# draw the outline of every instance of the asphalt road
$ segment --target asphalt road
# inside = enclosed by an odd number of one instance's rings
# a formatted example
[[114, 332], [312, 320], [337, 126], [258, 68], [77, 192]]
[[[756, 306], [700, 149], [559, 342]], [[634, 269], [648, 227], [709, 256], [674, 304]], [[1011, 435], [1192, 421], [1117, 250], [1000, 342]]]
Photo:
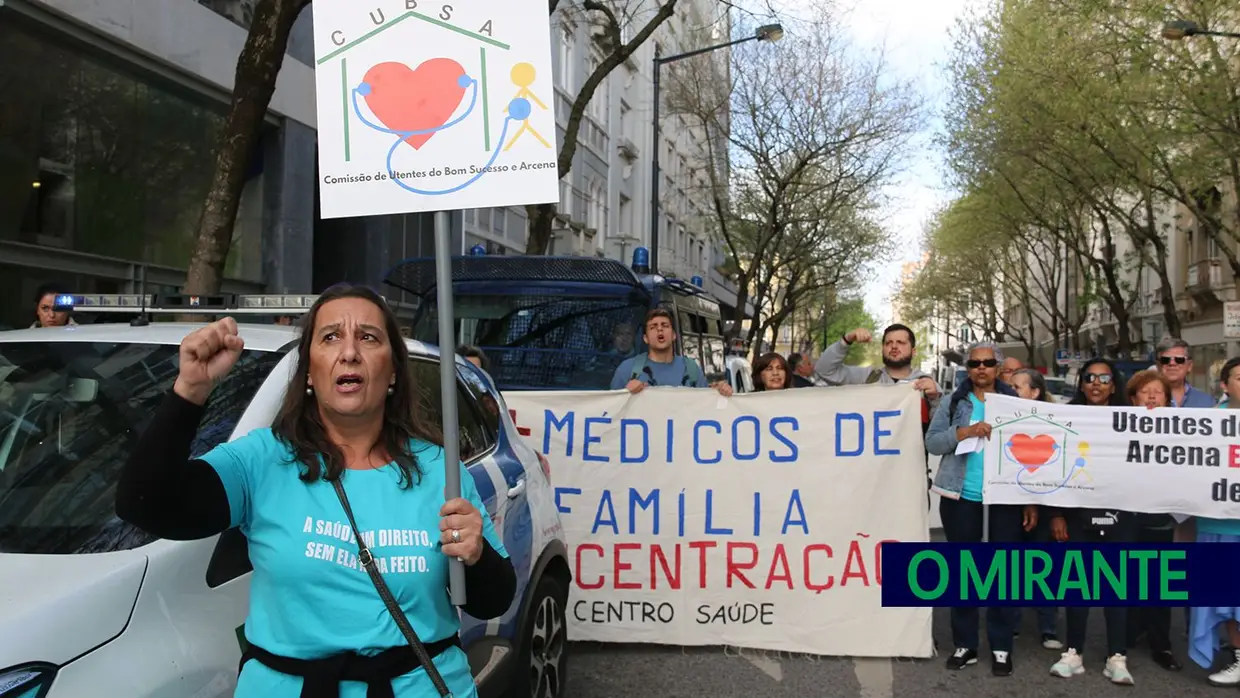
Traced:
[[[1049, 669], [1060, 653], [1041, 648], [1033, 612], [1028, 612], [1013, 655], [1014, 675], [1002, 678], [991, 677], [988, 658], [962, 671], [947, 671], [943, 665], [945, 657], [923, 660], [819, 658], [721, 648], [692, 648], [574, 643], [571, 647], [567, 689], [568, 698], [628, 698], [638, 696], [726, 698], [730, 697], [799, 698], [826, 696], [842, 698], [883, 698], [931, 696], [1015, 697], [1088, 696], [1111, 693], [1152, 698], [1236, 695], [1231, 691], [1210, 686], [1204, 678], [1209, 673], [1187, 660], [1184, 650], [1183, 613], [1173, 613], [1173, 644], [1185, 667], [1182, 672], [1170, 673], [1153, 664], [1144, 645], [1129, 651], [1129, 664], [1136, 686], [1124, 687], [1112, 685], [1102, 676], [1104, 629], [1100, 611], [1092, 612], [1086, 652], [1086, 673], [1068, 680], [1049, 675]], [[937, 609], [935, 616], [935, 636], [940, 649], [950, 647], [947, 609]], [[1060, 614], [1061, 640], [1063, 618]]]

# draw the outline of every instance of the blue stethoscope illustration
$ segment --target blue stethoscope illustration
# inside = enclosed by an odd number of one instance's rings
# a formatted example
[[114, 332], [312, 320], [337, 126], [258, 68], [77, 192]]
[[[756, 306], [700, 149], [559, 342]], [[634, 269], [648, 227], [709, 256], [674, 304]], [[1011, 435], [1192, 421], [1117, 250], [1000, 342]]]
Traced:
[[372, 122], [363, 115], [358, 100], [359, 95], [364, 97], [370, 94], [371, 86], [364, 82], [352, 89], [351, 94], [353, 110], [356, 116], [365, 126], [382, 133], [397, 136], [386, 156], [386, 170], [392, 182], [412, 193], [428, 196], [436, 196], [450, 194], [463, 190], [477, 181], [490, 170], [500, 153], [510, 124], [526, 120], [532, 111], [529, 101], [523, 98], [515, 98], [509, 102], [507, 113], [503, 123], [499, 137], [487, 163], [469, 179], [453, 187], [439, 190], [425, 190], [416, 188], [393, 176], [394, 170], [392, 163], [395, 152], [406, 139], [413, 136], [431, 134], [453, 127], [468, 118], [477, 105], [478, 95], [478, 81], [467, 75], [461, 75], [456, 82], [461, 88], [471, 88], [471, 97], [468, 107], [461, 115], [437, 127], [410, 131], [397, 131]]
[[[1083, 456], [1077, 457], [1063, 481], [1059, 483], [1054, 487], [1049, 489], [1029, 489], [1022, 480], [1021, 476], [1028, 472], [1027, 467], [1013, 456], [1011, 452], [1012, 442], [1010, 438], [1003, 446], [1003, 457], [1011, 462], [1021, 466], [1016, 475], [1016, 484], [1023, 490], [1032, 494], [1046, 495], [1063, 488], [1067, 485], [1078, 471], [1086, 465], [1086, 460]], [[1058, 459], [1061, 448], [1057, 442], [1051, 456], [1046, 460], [1048, 464]]]

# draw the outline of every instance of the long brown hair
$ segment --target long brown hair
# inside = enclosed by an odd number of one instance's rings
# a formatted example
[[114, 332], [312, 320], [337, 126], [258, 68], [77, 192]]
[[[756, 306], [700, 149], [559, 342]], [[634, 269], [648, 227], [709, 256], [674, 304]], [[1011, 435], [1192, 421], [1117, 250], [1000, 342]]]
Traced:
[[787, 389], [791, 387], [793, 376], [789, 366], [788, 362], [782, 355], [775, 352], [770, 352], [759, 357], [753, 364], [751, 377], [755, 387], [755, 391], [763, 391], [767, 390], [761, 374], [772, 364], [781, 364], [785, 373], [785, 381], [782, 389]]
[[322, 293], [303, 318], [297, 350], [297, 368], [290, 382], [278, 415], [272, 427], [273, 434], [290, 449], [303, 469], [300, 479], [310, 484], [322, 478], [331, 481], [338, 479], [346, 467], [341, 449], [328, 438], [318, 407], [306, 392], [313, 332], [318, 312], [324, 304], [334, 300], [349, 298], [363, 299], [375, 305], [381, 312], [394, 366], [395, 381], [393, 393], [386, 398], [379, 441], [401, 470], [401, 487], [406, 488], [419, 481], [422, 474], [413, 451], [413, 439], [419, 439], [443, 447], [443, 433], [424, 418], [423, 410], [429, 407], [418, 403], [409, 364], [408, 352], [395, 315], [381, 296], [372, 289], [361, 285], [339, 284]]

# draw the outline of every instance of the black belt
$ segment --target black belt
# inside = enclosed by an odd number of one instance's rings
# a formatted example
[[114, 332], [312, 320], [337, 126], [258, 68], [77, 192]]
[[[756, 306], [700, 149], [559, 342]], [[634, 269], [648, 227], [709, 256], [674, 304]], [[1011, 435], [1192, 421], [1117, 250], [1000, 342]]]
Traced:
[[[303, 686], [299, 698], [338, 698], [340, 681], [354, 681], [367, 683], [367, 698], [395, 698], [391, 683], [393, 679], [411, 672], [423, 665], [408, 645], [389, 648], [373, 656], [366, 656], [350, 651], [319, 659], [309, 660], [289, 658], [275, 655], [250, 643], [241, 659], [240, 668], [251, 658], [279, 673], [303, 678]], [[433, 659], [449, 648], [461, 646], [459, 636], [455, 634], [448, 638], [425, 644], [428, 655]]]

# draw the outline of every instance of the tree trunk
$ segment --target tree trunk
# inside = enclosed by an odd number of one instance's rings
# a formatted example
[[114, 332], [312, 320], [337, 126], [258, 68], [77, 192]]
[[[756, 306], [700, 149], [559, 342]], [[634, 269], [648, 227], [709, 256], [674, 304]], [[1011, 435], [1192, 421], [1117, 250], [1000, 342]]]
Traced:
[[552, 235], [554, 218], [557, 212], [557, 207], [553, 204], [535, 204], [526, 206], [528, 228], [526, 254], [531, 255], [546, 254]]
[[[621, 21], [628, 21], [618, 17], [608, 5], [598, 0], [583, 0], [582, 7], [586, 11], [599, 13], [605, 17], [603, 30], [611, 49], [582, 85], [568, 111], [563, 138], [557, 157], [558, 178], [563, 179], [570, 171], [579, 142], [580, 126], [586, 110], [597, 90], [611, 73], [633, 55], [639, 47], [649, 39], [657, 28], [673, 16], [678, 0], [664, 0], [657, 10], [626, 44], [622, 39]], [[536, 255], [545, 254], [551, 237], [551, 221], [556, 209], [551, 203], [527, 207], [528, 229], [526, 254]], [[558, 0], [549, 0], [549, 11], [554, 13], [559, 4]], [[532, 213], [532, 208], [547, 209], [551, 213], [545, 215], [541, 209], [537, 216]]]
[[184, 288], [186, 294], [201, 295], [218, 293], [222, 285], [225, 262], [231, 245], [235, 222], [248, 168], [284, 58], [290, 31], [301, 10], [309, 4], [309, 0], [258, 0], [246, 41], [238, 59], [230, 108], [218, 143], [213, 177], [205, 199]]

